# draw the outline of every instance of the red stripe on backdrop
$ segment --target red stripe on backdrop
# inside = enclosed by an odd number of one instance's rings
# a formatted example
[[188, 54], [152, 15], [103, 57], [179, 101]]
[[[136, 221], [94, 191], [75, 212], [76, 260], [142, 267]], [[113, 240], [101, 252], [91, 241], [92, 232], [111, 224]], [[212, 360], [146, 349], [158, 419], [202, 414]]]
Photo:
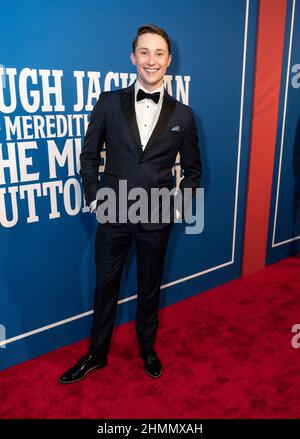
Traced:
[[279, 99], [286, 13], [286, 0], [261, 0], [259, 6], [254, 91], [251, 143], [250, 148], [248, 182], [243, 252], [242, 274], [245, 275], [262, 269], [265, 265], [269, 218], [269, 212], [274, 161]]

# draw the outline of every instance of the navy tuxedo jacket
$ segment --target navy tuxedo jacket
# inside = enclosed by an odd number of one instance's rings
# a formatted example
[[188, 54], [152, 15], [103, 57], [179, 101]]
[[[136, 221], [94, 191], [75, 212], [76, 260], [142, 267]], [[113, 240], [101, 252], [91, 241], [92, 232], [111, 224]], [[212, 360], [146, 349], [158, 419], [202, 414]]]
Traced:
[[[135, 187], [141, 187], [148, 191], [152, 188], [173, 187], [172, 178], [172, 171], [178, 151], [180, 152], [180, 161], [184, 176], [180, 183], [180, 189], [189, 188], [196, 189], [199, 185], [201, 174], [201, 165], [197, 131], [193, 112], [190, 107], [181, 103], [164, 91], [162, 107], [157, 123], [147, 144], [143, 151], [141, 143], [135, 112], [134, 93], [134, 84], [126, 88], [107, 92], [102, 92], [92, 111], [80, 158], [80, 172], [87, 205], [96, 199], [97, 190], [103, 187], [109, 187], [117, 190], [119, 180], [127, 180], [128, 191]], [[106, 147], [106, 158], [105, 169], [100, 182], [99, 177], [100, 153], [104, 143]]]

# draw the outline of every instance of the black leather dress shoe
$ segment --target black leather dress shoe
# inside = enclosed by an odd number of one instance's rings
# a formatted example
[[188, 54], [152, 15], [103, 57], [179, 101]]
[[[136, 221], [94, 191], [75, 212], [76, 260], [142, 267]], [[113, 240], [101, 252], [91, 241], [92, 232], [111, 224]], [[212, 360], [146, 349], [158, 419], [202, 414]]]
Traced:
[[81, 380], [92, 370], [101, 368], [107, 366], [107, 358], [99, 359], [99, 356], [92, 354], [88, 353], [80, 358], [76, 364], [72, 368], [67, 371], [59, 378], [59, 382], [63, 384], [75, 383]]
[[143, 349], [144, 348], [140, 349], [140, 355], [143, 359], [144, 361], [145, 373], [154, 378], [157, 378], [161, 376], [162, 372], [163, 369], [160, 361], [154, 349], [153, 348]]

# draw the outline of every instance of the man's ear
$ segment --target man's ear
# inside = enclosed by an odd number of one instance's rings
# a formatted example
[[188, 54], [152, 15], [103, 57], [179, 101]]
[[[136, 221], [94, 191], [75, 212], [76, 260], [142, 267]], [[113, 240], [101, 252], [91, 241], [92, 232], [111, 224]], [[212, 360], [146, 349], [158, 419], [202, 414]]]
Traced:
[[136, 62], [135, 57], [133, 52], [131, 52], [130, 55], [131, 62], [135, 65], [136, 65]]
[[171, 63], [172, 57], [172, 55], [171, 54], [169, 55], [168, 68]]

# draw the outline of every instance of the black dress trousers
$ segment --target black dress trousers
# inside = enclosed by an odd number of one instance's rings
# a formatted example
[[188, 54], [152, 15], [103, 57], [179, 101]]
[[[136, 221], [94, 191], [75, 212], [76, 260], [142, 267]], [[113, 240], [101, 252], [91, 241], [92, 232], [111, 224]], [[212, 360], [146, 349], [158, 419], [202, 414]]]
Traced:
[[164, 265], [164, 260], [171, 224], [167, 224], [162, 228], [155, 230], [144, 229], [140, 223], [134, 224], [129, 222], [124, 224], [107, 222], [98, 225], [95, 238], [96, 284], [94, 294], [94, 310], [91, 334], [91, 343], [89, 352], [105, 357], [109, 351], [110, 344], [116, 315], [122, 271], [127, 256], [133, 240], [135, 239], [137, 260], [137, 287], [136, 332], [138, 343], [141, 348], [153, 347], [159, 322], [160, 287], [162, 280]]

